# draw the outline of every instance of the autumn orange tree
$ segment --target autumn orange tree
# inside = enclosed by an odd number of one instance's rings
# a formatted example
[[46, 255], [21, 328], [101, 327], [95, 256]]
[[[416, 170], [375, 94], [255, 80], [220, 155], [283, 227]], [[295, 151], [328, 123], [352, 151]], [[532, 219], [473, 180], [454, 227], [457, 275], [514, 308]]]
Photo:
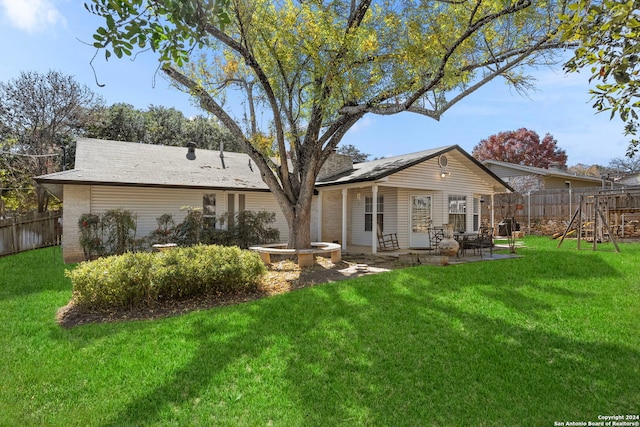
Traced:
[[567, 156], [565, 151], [557, 146], [557, 141], [548, 132], [541, 140], [539, 135], [534, 131], [522, 128], [515, 131], [507, 131], [492, 135], [481, 141], [473, 148], [472, 153], [473, 157], [480, 161], [489, 160], [494, 160], [521, 165], [548, 168], [552, 165], [566, 166]]
[[[228, 128], [257, 166], [288, 221], [290, 247], [309, 248], [311, 208], [315, 180], [323, 164], [351, 127], [366, 114], [390, 115], [408, 111], [437, 120], [445, 111], [489, 81], [501, 77], [518, 89], [526, 89], [531, 81], [522, 71], [522, 66], [553, 62], [551, 53], [561, 45], [555, 38], [557, 30], [556, 16], [564, 9], [564, 1], [536, 2], [529, 0], [355, 0], [311, 1], [279, 0], [95, 0], [86, 6], [90, 12], [104, 17], [106, 24], [95, 31], [95, 46], [108, 57], [134, 55], [137, 49], [151, 49], [158, 55], [162, 70], [178, 86], [193, 96], [205, 110], [214, 115]], [[241, 92], [249, 111], [247, 119], [235, 116], [224, 108], [224, 100]], [[262, 129], [256, 117], [268, 117]]]

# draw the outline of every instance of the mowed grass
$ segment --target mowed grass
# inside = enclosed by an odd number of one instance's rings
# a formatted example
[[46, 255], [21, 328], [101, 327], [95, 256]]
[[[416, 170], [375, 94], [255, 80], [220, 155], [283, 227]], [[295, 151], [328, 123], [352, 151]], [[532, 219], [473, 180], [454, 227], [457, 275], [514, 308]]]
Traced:
[[462, 425], [546, 426], [568, 421], [598, 421], [597, 416], [640, 413], [640, 244], [621, 244], [622, 253], [612, 253], [610, 245], [599, 245], [599, 251], [575, 250], [575, 242], [565, 241], [560, 249], [548, 238], [526, 238], [527, 248], [518, 250], [522, 258], [442, 267], [423, 266], [312, 287], [254, 302], [202, 311], [160, 320], [86, 325], [66, 330], [55, 324], [55, 312], [71, 298], [71, 284], [66, 277], [58, 247], [0, 258], [0, 361], [0, 425], [15, 426], [172, 426], [267, 425], [280, 426], [387, 425], [391, 426]]

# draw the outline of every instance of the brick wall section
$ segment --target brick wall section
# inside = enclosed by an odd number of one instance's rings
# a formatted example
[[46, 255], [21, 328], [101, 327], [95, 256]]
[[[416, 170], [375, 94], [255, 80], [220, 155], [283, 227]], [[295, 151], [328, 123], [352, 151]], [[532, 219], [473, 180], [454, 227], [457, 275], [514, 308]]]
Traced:
[[341, 219], [342, 215], [342, 196], [341, 189], [337, 191], [324, 191], [322, 197], [322, 235], [320, 240], [324, 242], [335, 242], [342, 243], [342, 223]]
[[91, 197], [91, 187], [86, 185], [64, 185], [64, 197], [63, 228], [64, 231], [62, 240], [63, 258], [65, 263], [72, 263], [79, 262], [84, 260], [84, 253], [79, 241], [79, 235], [78, 220], [82, 214], [91, 212]]
[[332, 177], [341, 173], [349, 171], [353, 169], [353, 162], [351, 156], [341, 155], [336, 153], [332, 153], [327, 160], [323, 165], [317, 179], [321, 181], [326, 178]]

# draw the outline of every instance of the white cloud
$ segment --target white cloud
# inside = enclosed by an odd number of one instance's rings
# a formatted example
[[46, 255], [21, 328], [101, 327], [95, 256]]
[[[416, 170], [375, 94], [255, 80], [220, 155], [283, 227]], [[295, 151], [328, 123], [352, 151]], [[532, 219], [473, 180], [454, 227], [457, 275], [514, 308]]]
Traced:
[[0, 0], [0, 2], [5, 12], [7, 17], [13, 26], [30, 33], [45, 31], [57, 25], [66, 26], [66, 20], [51, 0]]
[[354, 133], [358, 133], [363, 131], [368, 128], [374, 124], [374, 120], [369, 116], [365, 116], [357, 122], [350, 128], [349, 132]]

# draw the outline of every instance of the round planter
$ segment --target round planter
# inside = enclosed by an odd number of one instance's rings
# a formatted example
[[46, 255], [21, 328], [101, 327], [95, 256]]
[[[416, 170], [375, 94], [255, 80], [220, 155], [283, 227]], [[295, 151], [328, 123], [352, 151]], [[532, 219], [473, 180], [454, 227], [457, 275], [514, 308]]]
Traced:
[[438, 245], [441, 254], [447, 256], [455, 256], [459, 249], [459, 243], [454, 239], [445, 237]]
[[440, 242], [438, 246], [442, 255], [449, 256], [455, 256], [459, 249], [459, 244], [453, 237], [453, 226], [450, 224], [444, 224], [444, 238]]

